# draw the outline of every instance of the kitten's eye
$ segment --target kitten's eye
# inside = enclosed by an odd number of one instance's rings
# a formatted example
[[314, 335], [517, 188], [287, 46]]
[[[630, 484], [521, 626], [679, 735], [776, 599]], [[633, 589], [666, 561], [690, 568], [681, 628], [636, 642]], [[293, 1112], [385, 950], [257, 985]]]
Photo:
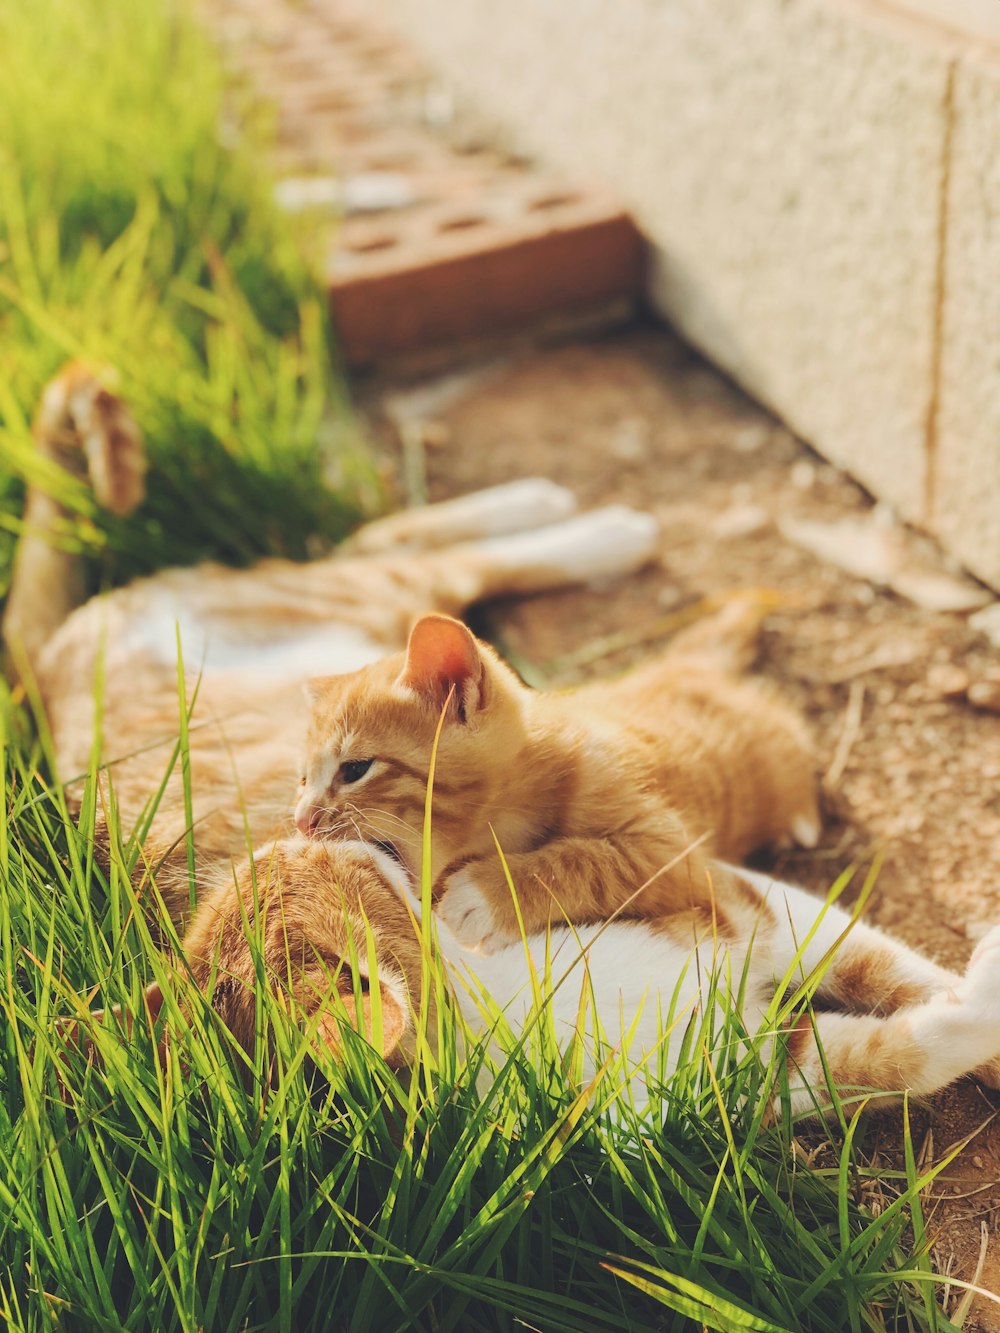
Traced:
[[360, 760], [348, 761], [341, 764], [340, 775], [345, 783], [350, 784], [358, 781], [368, 772], [374, 762], [373, 758]]
[[307, 779], [305, 774], [300, 774], [298, 781], [298, 786], [303, 787], [306, 785]]

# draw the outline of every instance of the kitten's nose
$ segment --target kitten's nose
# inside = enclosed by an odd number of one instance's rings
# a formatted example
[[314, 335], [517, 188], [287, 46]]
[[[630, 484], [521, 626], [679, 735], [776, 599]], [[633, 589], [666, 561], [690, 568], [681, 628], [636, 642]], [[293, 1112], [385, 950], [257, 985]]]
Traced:
[[296, 826], [299, 832], [307, 837], [315, 834], [322, 818], [322, 811], [316, 807], [311, 805], [301, 808], [296, 814]]

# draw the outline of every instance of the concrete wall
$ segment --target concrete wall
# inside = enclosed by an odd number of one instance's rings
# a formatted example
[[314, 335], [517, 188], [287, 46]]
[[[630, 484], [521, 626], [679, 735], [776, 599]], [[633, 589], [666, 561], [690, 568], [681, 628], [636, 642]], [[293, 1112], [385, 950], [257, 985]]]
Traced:
[[[815, 446], [910, 518], [938, 531], [976, 573], [1000, 587], [1000, 66], [968, 36], [871, 0], [504, 0], [381, 0], [388, 11], [467, 97], [513, 130], [526, 147], [617, 188], [656, 247], [650, 285], [654, 302], [686, 335]], [[927, 10], [956, 0], [895, 0], [895, 4]], [[974, 25], [980, 0], [960, 0]]]
[[966, 564], [993, 585], [1000, 588], [1000, 56], [982, 52], [965, 57], [956, 68], [954, 77], [942, 286], [940, 382], [936, 417], [929, 443], [933, 477], [929, 524]]

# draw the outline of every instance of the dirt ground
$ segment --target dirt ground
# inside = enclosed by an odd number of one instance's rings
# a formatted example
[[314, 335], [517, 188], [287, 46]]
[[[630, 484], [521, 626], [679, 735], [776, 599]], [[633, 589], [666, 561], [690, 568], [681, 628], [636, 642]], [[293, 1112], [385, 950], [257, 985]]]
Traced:
[[[848, 865], [864, 869], [883, 857], [868, 916], [945, 964], [962, 967], [984, 926], [1000, 916], [1000, 716], [972, 708], [960, 688], [997, 665], [998, 652], [959, 615], [929, 612], [809, 554], [781, 536], [777, 524], [791, 519], [829, 521], [866, 515], [873, 501], [663, 329], [639, 329], [512, 355], [460, 378], [409, 386], [368, 384], [361, 394], [402, 498], [441, 498], [525, 475], [549, 476], [574, 489], [583, 507], [620, 501], [655, 513], [663, 532], [660, 561], [626, 582], [487, 607], [484, 623], [530, 680], [561, 684], [621, 669], [658, 649], [679, 611], [706, 596], [746, 587], [774, 589], [789, 600], [766, 621], [759, 669], [804, 711], [815, 736], [818, 775], [825, 776], [825, 832], [816, 852], [787, 852], [762, 863], [822, 893]], [[970, 1135], [968, 1146], [927, 1191], [925, 1211], [937, 1269], [1000, 1293], [1000, 1099], [969, 1081], [916, 1112], [916, 1134], [928, 1166]], [[865, 1146], [876, 1162], [898, 1168], [899, 1121], [888, 1113], [871, 1118]], [[977, 1299], [964, 1328], [1000, 1331], [1000, 1306]], [[936, 559], [924, 539], [906, 533], [903, 543], [919, 562]], [[952, 1287], [944, 1306], [953, 1315], [964, 1293]], [[982, 1267], [983, 1225], [990, 1237]]]

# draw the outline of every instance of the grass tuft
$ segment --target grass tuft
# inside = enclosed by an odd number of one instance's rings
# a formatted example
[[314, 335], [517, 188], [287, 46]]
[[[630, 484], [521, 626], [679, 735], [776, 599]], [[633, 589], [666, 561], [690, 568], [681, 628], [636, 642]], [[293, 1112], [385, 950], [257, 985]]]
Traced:
[[[346, 409], [343, 391], [332, 372], [325, 296], [305, 258], [308, 239], [277, 211], [251, 113], [225, 86], [215, 53], [181, 6], [156, 0], [37, 0], [0, 6], [0, 449], [0, 593], [7, 582], [24, 484], [46, 471], [32, 448], [29, 422], [42, 387], [68, 357], [110, 365], [144, 432], [152, 462], [148, 499], [137, 517], [117, 521], [97, 510], [87, 491], [65, 478], [49, 478], [75, 517], [64, 539], [92, 556], [103, 578], [118, 581], [159, 567], [216, 557], [241, 564], [266, 553], [305, 557], [314, 538], [338, 540], [376, 497], [374, 475]], [[219, 142], [223, 124], [232, 144]]]

